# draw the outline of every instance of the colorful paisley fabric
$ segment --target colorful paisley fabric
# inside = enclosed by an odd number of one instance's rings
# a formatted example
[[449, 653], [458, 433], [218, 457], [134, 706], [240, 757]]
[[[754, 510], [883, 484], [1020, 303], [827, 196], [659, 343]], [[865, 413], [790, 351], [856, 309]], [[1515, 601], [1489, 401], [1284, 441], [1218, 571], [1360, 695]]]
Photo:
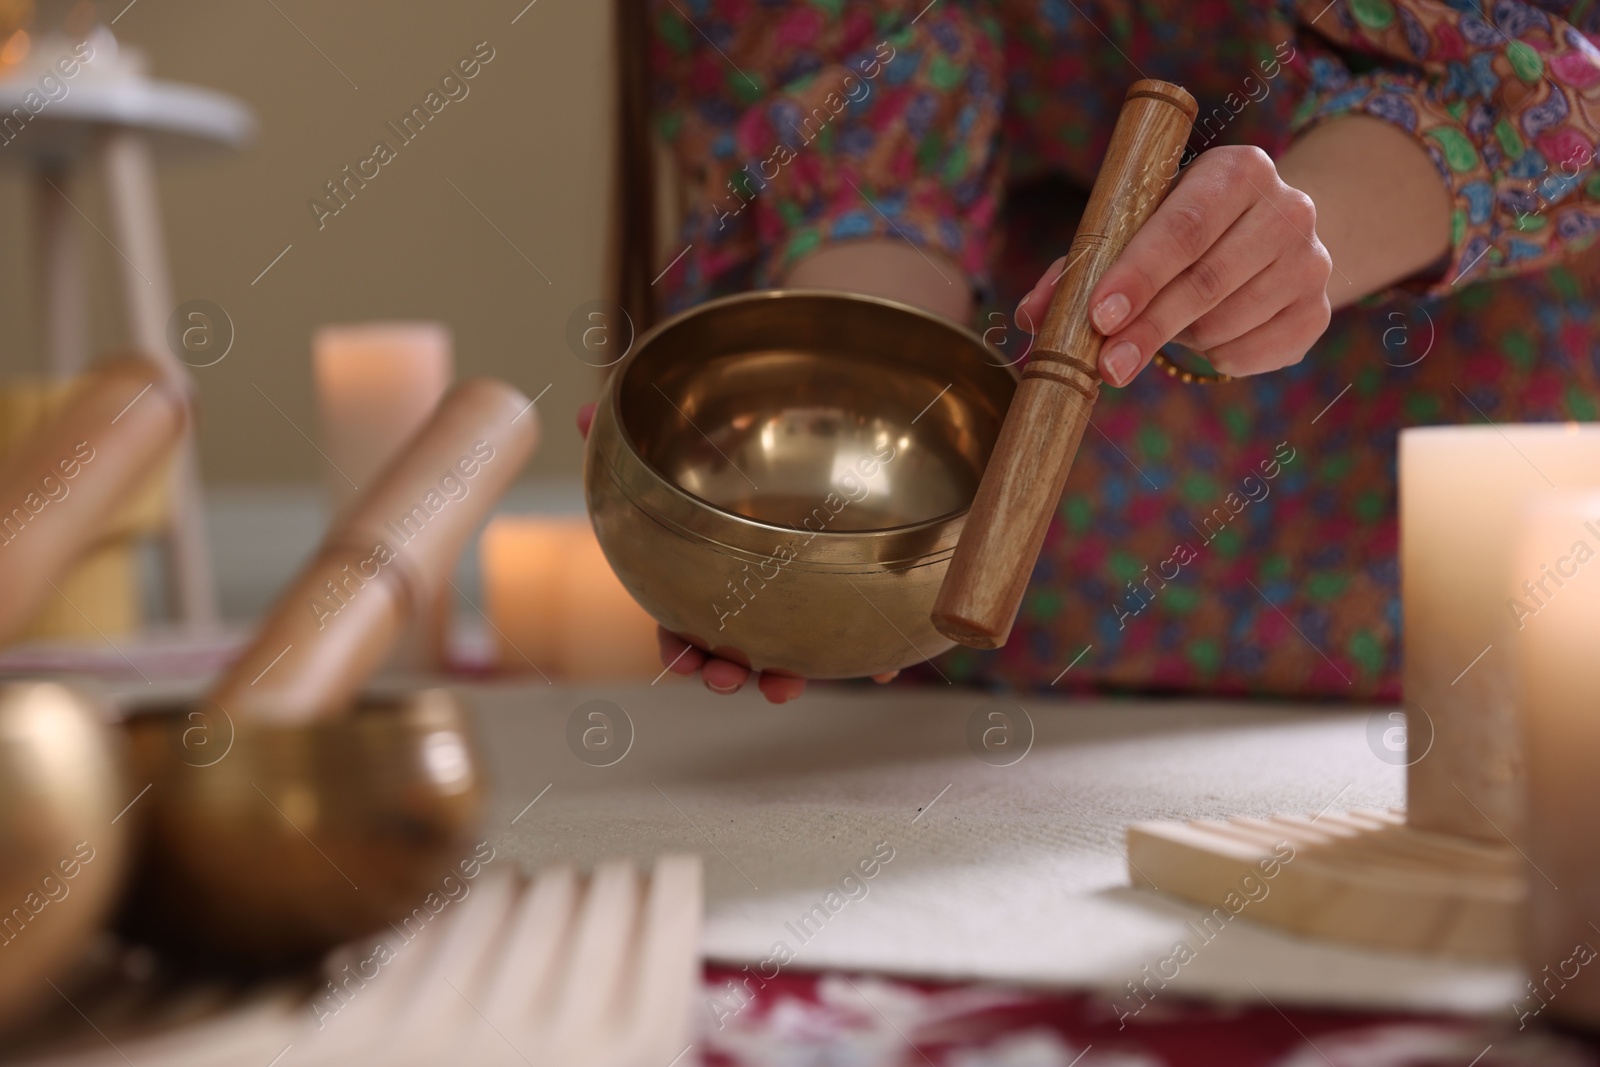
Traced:
[[1003, 352], [1025, 346], [1008, 313], [1046, 264], [1066, 247], [1128, 83], [1143, 76], [1184, 83], [1201, 103], [1191, 149], [1250, 143], [1276, 155], [1304, 128], [1348, 114], [1372, 115], [1414, 135], [1432, 156], [1454, 200], [1453, 252], [1428, 275], [1339, 315], [1302, 364], [1282, 372], [1205, 390], [1147, 373], [1125, 390], [1105, 390], [1010, 643], [993, 654], [956, 650], [916, 673], [931, 682], [1365, 699], [1398, 697], [1399, 647], [1394, 473], [1396, 434], [1402, 426], [1446, 422], [1594, 420], [1600, 412], [1600, 335], [1593, 324], [1599, 254], [1586, 251], [1600, 225], [1600, 49], [1600, 3], [1473, 0], [1010, 0], [891, 3], [833, 0], [650, 0], [654, 122], [686, 175], [685, 253], [660, 282], [675, 309], [727, 292], [776, 284], [796, 259], [827, 245], [870, 237], [900, 238], [959, 262], [980, 297], [977, 326]]

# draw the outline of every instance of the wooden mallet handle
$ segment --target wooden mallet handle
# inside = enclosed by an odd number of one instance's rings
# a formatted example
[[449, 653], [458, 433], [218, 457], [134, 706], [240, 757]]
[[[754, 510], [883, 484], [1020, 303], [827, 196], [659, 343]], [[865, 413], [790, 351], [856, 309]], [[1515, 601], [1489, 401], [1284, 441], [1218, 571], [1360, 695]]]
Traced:
[[1090, 325], [1088, 299], [1097, 282], [1159, 205], [1176, 176], [1198, 106], [1188, 92], [1174, 83], [1141, 79], [1130, 88], [1046, 316], [969, 513], [931, 615], [935, 628], [954, 641], [975, 648], [994, 648], [1005, 644], [1099, 392], [1097, 358], [1102, 336]]
[[379, 476], [360, 493], [276, 603], [249, 646], [216, 683], [206, 699], [238, 720], [303, 722], [342, 713], [383, 660], [420, 605], [434, 602], [446, 585], [463, 546], [533, 453], [539, 437], [537, 414], [529, 400], [509, 384], [489, 379], [473, 379], [457, 384]]

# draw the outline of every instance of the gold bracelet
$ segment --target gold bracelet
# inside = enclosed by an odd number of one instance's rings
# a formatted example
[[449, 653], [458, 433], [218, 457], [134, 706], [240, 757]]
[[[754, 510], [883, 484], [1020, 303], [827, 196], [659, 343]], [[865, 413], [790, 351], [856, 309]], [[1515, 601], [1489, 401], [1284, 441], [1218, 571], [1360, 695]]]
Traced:
[[1212, 375], [1199, 374], [1181, 367], [1163, 352], [1159, 350], [1154, 354], [1154, 362], [1170, 377], [1187, 384], [1214, 385], [1234, 381], [1232, 376], [1219, 373]]

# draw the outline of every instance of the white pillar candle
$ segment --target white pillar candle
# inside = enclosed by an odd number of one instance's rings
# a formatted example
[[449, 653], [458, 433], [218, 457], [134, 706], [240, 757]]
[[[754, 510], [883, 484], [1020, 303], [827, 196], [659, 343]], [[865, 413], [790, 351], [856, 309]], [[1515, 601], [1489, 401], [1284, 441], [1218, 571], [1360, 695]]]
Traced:
[[1519, 628], [1515, 635], [1516, 693], [1527, 776], [1527, 809], [1521, 844], [1528, 861], [1529, 900], [1524, 954], [1529, 983], [1514, 1008], [1524, 1020], [1555, 1017], [1600, 1026], [1600, 892], [1600, 850], [1594, 830], [1595, 813], [1600, 810], [1600, 580], [1600, 494], [1543, 494], [1523, 513], [1508, 586]]
[[[1506, 627], [1515, 625], [1505, 592], [1514, 523], [1522, 505], [1534, 494], [1555, 489], [1600, 488], [1600, 426], [1549, 424], [1418, 428], [1400, 433], [1399, 466], [1404, 673], [1404, 696], [1411, 723], [1412, 762], [1408, 771], [1408, 821], [1414, 828], [1498, 841], [1516, 832], [1520, 817], [1522, 778], [1520, 748], [1509, 688], [1511, 659]], [[1418, 759], [1417, 746], [1432, 744]]]
[[452, 336], [447, 326], [434, 322], [377, 322], [322, 326], [313, 335], [313, 367], [324, 450], [334, 469], [328, 476], [336, 511], [344, 509], [359, 488], [365, 488], [432, 412], [453, 378]]
[[555, 681], [650, 681], [660, 673], [655, 621], [633, 600], [610, 569], [586, 518], [499, 517], [490, 522], [482, 537], [480, 555], [489, 617], [498, 633], [500, 667], [508, 671], [533, 672], [536, 668]]

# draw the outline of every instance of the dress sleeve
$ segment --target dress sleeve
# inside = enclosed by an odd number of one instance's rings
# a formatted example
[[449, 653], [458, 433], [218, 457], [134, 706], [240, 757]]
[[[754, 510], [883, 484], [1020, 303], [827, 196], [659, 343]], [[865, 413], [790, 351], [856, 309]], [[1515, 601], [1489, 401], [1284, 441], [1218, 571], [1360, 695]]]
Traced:
[[1449, 4], [1439, 0], [1296, 0], [1303, 26], [1333, 47], [1311, 58], [1312, 90], [1295, 120], [1298, 130], [1348, 114], [1365, 114], [1390, 122], [1414, 136], [1427, 148], [1453, 198], [1452, 253], [1445, 271], [1410, 286], [1432, 293], [1450, 293], [1457, 285], [1542, 269], [1569, 258], [1589, 244], [1600, 227], [1600, 171], [1594, 160], [1600, 136], [1600, 50], [1578, 30], [1535, 3], [1507, 0]]
[[797, 259], [828, 245], [870, 238], [903, 239], [925, 253], [941, 252], [965, 272], [949, 283], [974, 286], [981, 301], [989, 286], [1004, 168], [999, 147], [1003, 85], [999, 26], [974, 3], [946, 0], [921, 12], [891, 11], [889, 3], [834, 0], [774, 4], [737, 0], [650, 0], [652, 108], [659, 135], [671, 148], [685, 181], [684, 256], [667, 270], [668, 305], [677, 309], [722, 292], [777, 285]]

